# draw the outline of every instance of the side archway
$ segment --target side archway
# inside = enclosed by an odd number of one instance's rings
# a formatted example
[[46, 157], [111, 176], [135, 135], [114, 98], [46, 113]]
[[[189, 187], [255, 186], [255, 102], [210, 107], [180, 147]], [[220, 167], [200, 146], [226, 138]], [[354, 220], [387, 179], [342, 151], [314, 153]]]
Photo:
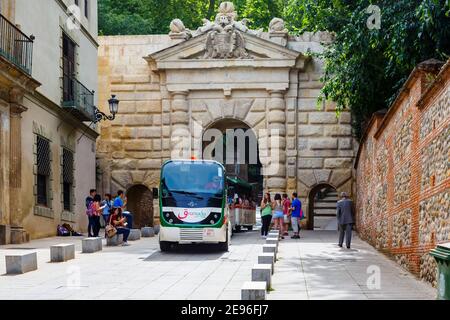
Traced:
[[127, 199], [127, 210], [131, 212], [133, 216], [133, 228], [139, 228], [147, 226], [153, 226], [153, 219], [154, 215], [153, 210], [153, 195], [152, 191], [142, 184], [138, 184], [133, 186], [128, 189], [126, 193]]
[[307, 226], [309, 230], [337, 230], [336, 210], [336, 206], [338, 199], [337, 189], [331, 185], [326, 183], [315, 185], [310, 191], [308, 197], [308, 221]]

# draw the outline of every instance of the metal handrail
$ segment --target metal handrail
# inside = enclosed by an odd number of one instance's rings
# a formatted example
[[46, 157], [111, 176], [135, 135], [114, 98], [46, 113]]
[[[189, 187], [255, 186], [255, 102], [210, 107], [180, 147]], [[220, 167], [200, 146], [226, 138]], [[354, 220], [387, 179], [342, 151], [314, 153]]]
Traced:
[[33, 43], [34, 37], [29, 37], [26, 35], [5, 17], [0, 14], [0, 55], [16, 66], [21, 69], [29, 75], [32, 73], [32, 65]]

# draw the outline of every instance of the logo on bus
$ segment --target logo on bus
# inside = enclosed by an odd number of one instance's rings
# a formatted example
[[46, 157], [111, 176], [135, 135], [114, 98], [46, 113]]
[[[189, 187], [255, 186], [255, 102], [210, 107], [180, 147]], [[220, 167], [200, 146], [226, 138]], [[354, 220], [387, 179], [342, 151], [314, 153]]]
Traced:
[[206, 212], [197, 212], [189, 211], [188, 209], [184, 209], [184, 210], [179, 212], [177, 216], [180, 220], [183, 220], [189, 217], [192, 218], [198, 218], [202, 219], [206, 218], [208, 213]]

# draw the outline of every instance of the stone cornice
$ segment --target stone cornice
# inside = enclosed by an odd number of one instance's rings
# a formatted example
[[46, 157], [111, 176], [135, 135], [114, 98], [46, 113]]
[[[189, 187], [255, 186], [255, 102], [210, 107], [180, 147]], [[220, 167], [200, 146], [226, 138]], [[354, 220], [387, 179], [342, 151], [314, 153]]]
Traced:
[[35, 91], [37, 87], [41, 86], [41, 83], [26, 73], [21, 69], [4, 58], [5, 57], [0, 56], [0, 82], [4, 85], [10, 88], [17, 87], [21, 88], [24, 92], [30, 92], [30, 93]]

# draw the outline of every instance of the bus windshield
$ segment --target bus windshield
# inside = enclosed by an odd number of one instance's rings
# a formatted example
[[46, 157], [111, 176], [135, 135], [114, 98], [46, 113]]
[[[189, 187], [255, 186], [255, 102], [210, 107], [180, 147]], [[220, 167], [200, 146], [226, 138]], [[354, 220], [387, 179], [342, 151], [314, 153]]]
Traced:
[[[177, 206], [185, 206], [184, 202], [189, 202], [188, 199], [195, 199], [200, 201], [194, 201], [199, 205], [204, 202], [209, 202], [210, 204], [214, 197], [218, 204], [221, 204], [221, 200], [223, 196], [225, 180], [223, 169], [219, 164], [212, 162], [199, 162], [179, 161], [181, 162], [172, 161], [163, 166], [161, 180], [161, 189], [163, 199], [172, 198], [167, 202], [177, 202]], [[163, 201], [164, 203], [168, 201]]]

